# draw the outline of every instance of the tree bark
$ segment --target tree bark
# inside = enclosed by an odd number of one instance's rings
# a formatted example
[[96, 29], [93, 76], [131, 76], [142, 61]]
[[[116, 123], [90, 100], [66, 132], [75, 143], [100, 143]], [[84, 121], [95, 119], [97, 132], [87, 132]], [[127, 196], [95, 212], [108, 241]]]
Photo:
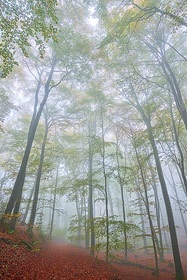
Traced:
[[163, 45], [160, 44], [160, 38], [156, 38], [156, 42], [159, 46], [160, 47], [160, 51], [155, 48], [152, 44], [143, 39], [142, 40], [148, 47], [149, 48], [161, 67], [164, 74], [167, 82], [170, 88], [170, 92], [171, 92], [174, 98], [176, 106], [180, 115], [183, 120], [186, 130], [187, 128], [187, 112], [181, 91], [177, 80], [175, 75], [170, 66], [164, 54]]
[[54, 224], [55, 208], [56, 204], [56, 200], [57, 190], [58, 180], [59, 164], [59, 162], [57, 166], [56, 177], [55, 183], [54, 194], [53, 203], [52, 214], [51, 223], [49, 237], [51, 240], [52, 236], [53, 228]]
[[37, 206], [40, 184], [42, 173], [44, 158], [46, 142], [47, 141], [48, 129], [47, 119], [45, 115], [45, 132], [43, 140], [42, 147], [41, 151], [40, 158], [39, 166], [37, 174], [36, 183], [35, 189], [33, 202], [31, 212], [30, 219], [28, 227], [28, 232], [30, 232], [31, 234], [32, 231], [35, 219]]
[[106, 169], [105, 162], [105, 146], [104, 131], [104, 127], [103, 112], [101, 107], [101, 123], [102, 141], [102, 164], [104, 179], [104, 185], [105, 199], [106, 217], [106, 262], [108, 262], [109, 252], [109, 217], [108, 202], [108, 198], [107, 181]]
[[149, 138], [153, 151], [157, 169], [158, 174], [162, 190], [163, 196], [165, 203], [168, 220], [170, 232], [171, 241], [173, 253], [173, 256], [175, 264], [176, 276], [177, 280], [182, 280], [184, 279], [184, 275], [181, 261], [179, 249], [178, 242], [175, 225], [173, 214], [169, 197], [164, 177], [160, 161], [156, 144], [153, 136], [152, 129], [150, 122], [146, 119], [144, 119], [145, 122], [147, 127]]
[[34, 192], [36, 184], [36, 179], [34, 183], [34, 184], [30, 193], [29, 199], [28, 200], [26, 209], [22, 220], [23, 224], [25, 224], [29, 210], [31, 202]]
[[177, 280], [183, 280], [184, 278], [184, 274], [182, 266], [177, 237], [174, 219], [171, 204], [169, 197], [165, 180], [163, 173], [156, 143], [154, 138], [151, 124], [150, 120], [146, 115], [143, 109], [140, 104], [137, 96], [131, 84], [132, 93], [134, 97], [136, 103], [135, 108], [139, 111], [146, 126], [149, 139], [152, 148], [155, 161], [158, 175], [161, 187], [164, 200], [166, 208], [167, 215], [170, 233], [172, 248], [174, 261], [175, 265], [176, 277]]
[[187, 197], [187, 181], [185, 173], [184, 164], [184, 158], [182, 150], [180, 144], [178, 135], [175, 123], [172, 107], [171, 100], [170, 102], [170, 110], [172, 121], [173, 128], [175, 140], [177, 148], [179, 153], [180, 161], [178, 165], [181, 172], [182, 180], [183, 180], [183, 184], [185, 188], [185, 193]]
[[183, 214], [180, 203], [179, 197], [178, 195], [176, 186], [172, 171], [171, 170], [170, 166], [168, 165], [169, 170], [171, 177], [173, 185], [174, 190], [175, 192], [176, 198], [178, 205], [181, 216], [182, 221], [186, 236], [187, 238], [187, 229]]
[[[141, 217], [141, 222], [143, 235], [142, 239], [143, 237], [143, 242], [145, 250], [144, 252], [147, 254], [148, 254], [147, 244], [147, 240], [145, 235], [143, 234], [146, 234], [145, 225], [144, 219], [144, 215], [142, 207], [140, 194], [138, 190], [137, 196], [138, 194], [139, 205]], [[138, 186], [138, 183], [136, 179], [136, 186]]]
[[126, 222], [126, 218], [125, 203], [123, 187], [123, 182], [121, 176], [120, 168], [119, 157], [118, 152], [119, 154], [119, 147], [118, 138], [117, 136], [116, 151], [117, 168], [119, 182], [121, 194], [122, 211], [123, 213], [124, 231], [123, 229], [124, 234], [125, 246], [125, 261], [127, 261], [128, 252], [127, 243], [127, 239]]
[[37, 100], [39, 92], [41, 85], [41, 80], [39, 80], [37, 89], [35, 95], [35, 103], [33, 117], [30, 126], [28, 134], [28, 138], [26, 147], [22, 162], [15, 182], [10, 198], [5, 211], [5, 217], [6, 215], [7, 214], [11, 214], [12, 211], [15, 205], [16, 210], [16, 214], [18, 214], [21, 200], [20, 199], [22, 196], [23, 187], [25, 179], [27, 165], [30, 153], [34, 139], [36, 131], [39, 121], [41, 115], [45, 104], [48, 98], [50, 90], [50, 86], [49, 85], [51, 81], [53, 75], [56, 62], [56, 60], [54, 57], [52, 64], [50, 72], [47, 81], [45, 85], [45, 93], [42, 101], [36, 114], [37, 102]]
[[160, 205], [159, 201], [157, 188], [155, 174], [153, 170], [153, 168], [150, 162], [149, 163], [150, 169], [153, 185], [153, 189], [155, 197], [156, 216], [158, 229], [159, 239], [160, 244], [159, 249], [158, 247], [159, 253], [160, 261], [164, 261], [164, 255], [163, 244], [161, 228], [160, 217]]
[[[156, 275], [159, 276], [158, 256], [157, 255], [156, 242], [155, 237], [156, 237], [153, 224], [151, 217], [150, 209], [149, 206], [149, 202], [147, 190], [147, 185], [144, 176], [143, 170], [139, 157], [136, 146], [135, 147], [135, 143], [134, 146], [136, 157], [140, 171], [142, 181], [144, 190], [145, 197], [145, 201], [142, 195], [142, 198], [144, 201], [147, 212], [149, 222], [151, 233], [151, 235], [153, 246], [155, 261], [155, 263]], [[141, 192], [140, 190], [140, 194], [141, 196]]]
[[88, 208], [89, 216], [90, 225], [91, 235], [91, 243], [90, 252], [93, 256], [94, 254], [95, 240], [94, 223], [93, 203], [93, 186], [92, 177], [93, 169], [92, 171], [93, 159], [92, 142], [92, 138], [91, 140], [92, 135], [90, 135], [91, 133], [91, 131], [89, 131], [89, 169], [88, 173], [89, 183], [89, 204], [88, 202], [89, 210]]

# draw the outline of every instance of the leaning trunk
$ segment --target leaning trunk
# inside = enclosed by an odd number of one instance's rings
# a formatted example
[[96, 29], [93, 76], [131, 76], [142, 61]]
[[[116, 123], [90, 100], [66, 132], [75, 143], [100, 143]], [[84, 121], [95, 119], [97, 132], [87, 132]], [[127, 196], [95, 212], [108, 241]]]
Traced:
[[[25, 179], [27, 165], [30, 153], [34, 139], [36, 131], [39, 121], [41, 115], [45, 104], [46, 104], [49, 94], [50, 90], [50, 86], [49, 85], [51, 81], [53, 75], [54, 69], [56, 63], [56, 59], [54, 59], [53, 62], [52, 67], [45, 85], [45, 94], [37, 113], [36, 114], [35, 110], [33, 115], [34, 117], [31, 122], [28, 134], [28, 138], [26, 147], [22, 162], [19, 171], [13, 188], [12, 193], [6, 208], [5, 213], [5, 217], [7, 213], [8, 214], [12, 214], [11, 213], [15, 205], [15, 209], [14, 212], [16, 212], [15, 215], [18, 215], [20, 206], [20, 203], [22, 195], [23, 187]], [[38, 86], [36, 94], [38, 97], [38, 93], [40, 89], [40, 86]], [[41, 86], [41, 82], [40, 80], [40, 84]]]
[[[154, 253], [155, 261], [156, 275], [159, 276], [158, 258], [157, 255], [156, 242], [155, 237], [156, 237], [153, 224], [152, 222], [150, 210], [149, 206], [149, 202], [147, 190], [147, 185], [144, 176], [143, 170], [139, 157], [135, 144], [134, 146], [136, 157], [139, 167], [141, 175], [142, 182], [145, 196], [145, 201], [140, 191], [140, 195], [142, 196], [143, 201], [144, 201], [147, 212], [150, 228], [151, 232], [151, 236], [152, 240]], [[138, 189], [140, 190], [140, 188]]]
[[167, 214], [169, 227], [171, 240], [172, 247], [174, 260], [175, 263], [176, 277], [178, 280], [182, 280], [184, 279], [184, 275], [180, 256], [178, 242], [175, 225], [173, 214], [169, 197], [164, 177], [160, 161], [156, 144], [153, 136], [152, 129], [151, 125], [148, 119], [144, 119], [145, 123], [147, 127], [149, 139], [152, 147], [155, 161], [158, 174], [161, 186]]
[[150, 120], [146, 115], [143, 109], [140, 104], [137, 96], [131, 84], [132, 92], [133, 95], [135, 99], [136, 105], [137, 110], [139, 111], [145, 124], [146, 125], [148, 134], [149, 140], [151, 144], [156, 165], [156, 167], [161, 187], [164, 200], [166, 208], [167, 215], [170, 233], [172, 248], [174, 261], [175, 265], [176, 277], [177, 280], [183, 280], [184, 278], [184, 274], [182, 266], [177, 237], [174, 219], [171, 204], [169, 197], [165, 180], [163, 173], [156, 143], [154, 138], [151, 124]]

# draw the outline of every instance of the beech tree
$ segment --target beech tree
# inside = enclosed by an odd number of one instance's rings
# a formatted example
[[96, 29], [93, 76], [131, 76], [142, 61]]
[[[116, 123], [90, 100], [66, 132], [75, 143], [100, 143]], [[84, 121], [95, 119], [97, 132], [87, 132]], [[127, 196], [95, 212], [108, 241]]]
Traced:
[[[89, 1], [59, 1], [58, 5], [53, 1], [10, 1], [0, 6], [6, 8], [1, 17], [3, 30], [1, 35], [5, 40], [0, 45], [0, 54], [2, 49], [2, 81], [0, 97], [1, 104], [0, 125], [1, 132], [0, 145], [0, 179], [1, 221], [13, 233], [22, 221], [31, 234], [34, 228], [44, 232], [52, 239], [56, 237], [64, 241], [68, 241], [84, 248], [98, 259], [100, 252], [105, 253], [106, 262], [112, 262], [115, 257], [128, 264], [130, 252], [135, 256], [136, 264], [140, 265], [141, 259], [137, 257], [142, 250], [147, 254], [152, 254], [154, 263], [153, 274], [159, 276], [160, 268], [165, 266], [169, 256], [173, 257], [177, 280], [184, 280], [184, 274], [182, 265], [183, 257], [179, 249], [184, 245], [187, 233], [186, 218], [186, 200], [187, 188], [186, 159], [187, 152], [186, 129], [187, 125], [185, 63], [185, 30], [186, 26], [184, 2], [142, 1], [113, 1], [109, 0]], [[5, 29], [9, 35], [5, 38]]]
[[28, 56], [28, 47], [31, 46], [30, 38], [33, 38], [40, 52], [40, 56], [43, 57], [45, 50], [45, 43], [51, 38], [56, 41], [57, 29], [54, 25], [56, 25], [58, 21], [56, 14], [57, 10], [57, 0], [41, 1], [17, 1], [13, 0], [9, 1], [1, 1], [0, 6], [0, 23], [1, 35], [0, 58], [0, 77], [5, 78], [12, 70], [14, 66], [18, 64], [15, 54], [18, 46], [25, 56]]

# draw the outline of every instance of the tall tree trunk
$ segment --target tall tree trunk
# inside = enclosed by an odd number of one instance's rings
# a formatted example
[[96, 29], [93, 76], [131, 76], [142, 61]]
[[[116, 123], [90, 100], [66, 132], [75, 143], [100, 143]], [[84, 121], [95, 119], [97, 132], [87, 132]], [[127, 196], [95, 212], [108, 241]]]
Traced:
[[148, 162], [150, 169], [152, 179], [153, 185], [152, 183], [155, 199], [156, 215], [158, 229], [159, 239], [160, 245], [158, 249], [159, 249], [159, 253], [160, 261], [164, 261], [164, 255], [163, 244], [162, 235], [160, 219], [160, 205], [158, 195], [157, 187], [156, 182], [156, 178], [155, 174], [153, 170], [153, 167], [150, 162]]
[[30, 207], [30, 206], [34, 192], [36, 184], [36, 179], [34, 183], [34, 184], [31, 190], [30, 195], [28, 200], [26, 209], [22, 220], [23, 224], [26, 222], [27, 217]]
[[185, 188], [185, 193], [187, 196], [187, 181], [185, 173], [184, 162], [184, 158], [182, 150], [180, 144], [178, 135], [175, 123], [172, 107], [171, 100], [170, 101], [170, 110], [172, 121], [173, 128], [175, 140], [177, 148], [179, 153], [180, 161], [178, 165], [181, 172], [182, 180], [183, 180], [183, 184]]
[[52, 238], [52, 234], [54, 225], [54, 220], [55, 212], [56, 200], [57, 190], [58, 180], [59, 164], [58, 162], [56, 173], [56, 178], [55, 182], [54, 195], [53, 201], [52, 214], [51, 220], [50, 231], [49, 236], [50, 240]]
[[27, 138], [27, 142], [24, 154], [20, 168], [14, 185], [9, 201], [5, 210], [5, 214], [11, 214], [12, 211], [14, 207], [18, 193], [22, 191], [23, 186], [25, 178], [26, 170], [27, 165], [31, 149], [35, 134], [34, 130], [33, 132], [33, 127], [36, 116], [36, 114], [38, 103], [38, 96], [41, 86], [41, 78], [38, 82], [37, 88], [35, 94], [35, 100], [33, 114], [29, 129]]
[[[154, 253], [155, 261], [156, 275], [159, 276], [159, 272], [158, 259], [157, 255], [156, 242], [155, 237], [156, 237], [153, 224], [152, 222], [150, 210], [149, 206], [149, 202], [147, 190], [147, 185], [144, 176], [143, 170], [139, 157], [136, 146], [135, 147], [135, 143], [134, 146], [136, 157], [140, 171], [142, 181], [144, 190], [145, 197], [145, 205], [147, 212], [150, 228], [151, 232], [151, 236], [152, 240]], [[143, 200], [144, 200], [144, 198], [141, 194], [141, 191], [139, 187], [140, 192], [140, 196], [141, 195]]]
[[47, 119], [45, 115], [45, 132], [43, 140], [42, 147], [41, 151], [40, 158], [39, 166], [37, 174], [36, 183], [35, 189], [33, 202], [31, 212], [30, 219], [28, 227], [28, 232], [30, 232], [31, 234], [32, 231], [35, 219], [37, 206], [40, 184], [42, 173], [44, 158], [46, 142], [47, 141], [48, 129]]
[[[187, 130], [187, 113], [185, 104], [183, 100], [182, 94], [177, 80], [175, 75], [166, 59], [164, 56], [163, 61], [161, 64], [163, 71], [166, 76], [166, 78], [170, 86], [172, 94], [173, 94], [177, 108], [184, 122], [186, 128]], [[170, 75], [170, 77], [166, 72], [166, 68], [165, 70], [164, 63], [166, 67]]]
[[161, 38], [156, 38], [156, 41], [160, 48], [160, 51], [155, 48], [152, 44], [143, 39], [142, 40], [149, 48], [161, 67], [164, 74], [167, 82], [170, 88], [170, 92], [171, 92], [174, 98], [176, 106], [180, 115], [183, 120], [184, 124], [187, 130], [187, 112], [183, 98], [178, 82], [175, 75], [166, 59], [163, 48], [163, 41], [161, 44], [160, 39]]
[[[41, 229], [42, 231], [43, 220], [44, 214], [45, 200], [45, 195], [43, 192], [42, 197], [42, 201], [41, 214]], [[45, 185], [45, 184], [44, 183], [44, 185]]]
[[[170, 247], [172, 246], [169, 246], [168, 238], [166, 229], [164, 227], [164, 236], [166, 249], [168, 254], [169, 254], [170, 250], [171, 252]], [[164, 218], [162, 208], [160, 208], [160, 214], [161, 218], [162, 226], [165, 227]]]
[[174, 164], [179, 178], [181, 185], [186, 196], [187, 196], [185, 187], [181, 174], [181, 170], [180, 172], [179, 167], [177, 163]]
[[155, 161], [158, 175], [162, 191], [165, 204], [166, 208], [167, 215], [170, 233], [172, 248], [174, 261], [175, 265], [176, 277], [177, 280], [183, 280], [184, 278], [184, 274], [182, 266], [177, 237], [174, 219], [171, 205], [169, 197], [165, 180], [163, 173], [156, 143], [154, 138], [151, 124], [150, 120], [146, 115], [143, 109], [140, 104], [137, 96], [131, 84], [132, 92], [135, 99], [136, 105], [135, 105], [137, 109], [140, 113], [145, 124], [147, 129], [149, 140], [151, 144]]
[[16, 225], [16, 221], [19, 216], [19, 210], [21, 202], [21, 195], [19, 195], [19, 198], [18, 196], [17, 201], [14, 208], [13, 215], [12, 220], [11, 218], [10, 225], [9, 223], [11, 229], [14, 230], [15, 230]]
[[183, 214], [180, 203], [179, 197], [178, 195], [176, 186], [172, 171], [171, 170], [170, 166], [168, 165], [169, 170], [171, 177], [173, 185], [174, 190], [176, 197], [176, 198], [178, 205], [182, 221], [186, 236], [187, 236], [187, 229]]
[[95, 240], [94, 223], [93, 203], [93, 186], [92, 177], [93, 169], [92, 171], [93, 159], [92, 142], [91, 136], [89, 131], [89, 169], [88, 173], [89, 185], [89, 192], [88, 207], [89, 219], [91, 235], [91, 243], [90, 252], [93, 256], [94, 254]]
[[77, 198], [75, 202], [76, 202], [76, 207], [78, 219], [78, 232], [77, 230], [78, 238], [78, 242], [77, 242], [80, 247], [81, 243], [81, 217], [82, 215], [80, 213], [80, 207], [78, 199], [78, 195]]
[[126, 218], [125, 203], [123, 185], [123, 181], [121, 177], [120, 167], [119, 158], [119, 145], [118, 138], [117, 136], [116, 151], [117, 168], [119, 182], [121, 194], [121, 198], [122, 208], [123, 215], [124, 229], [123, 229], [125, 244], [125, 261], [127, 261], [128, 250], [127, 245], [127, 239], [126, 222]]
[[[143, 235], [142, 239], [143, 237], [143, 242], [145, 250], [144, 252], [147, 254], [148, 254], [147, 246], [148, 248], [147, 242], [146, 235], [145, 237], [146, 232], [145, 228], [144, 215], [142, 207], [140, 194], [138, 190], [138, 194], [137, 192], [138, 195], [139, 205], [141, 217], [141, 222]], [[136, 187], [138, 183], [136, 181]]]
[[168, 220], [170, 232], [171, 241], [175, 265], [176, 273], [176, 277], [178, 280], [182, 280], [184, 279], [184, 275], [181, 261], [179, 249], [178, 242], [175, 225], [173, 214], [169, 197], [164, 177], [160, 161], [156, 144], [153, 136], [151, 124], [147, 123], [146, 125], [148, 130], [149, 138], [153, 151], [157, 169], [160, 182], [162, 189], [164, 201], [165, 201], [166, 209]]
[[108, 183], [107, 186], [108, 196], [108, 200], [110, 208], [110, 212], [111, 216], [114, 216], [114, 211], [113, 207], [112, 198], [109, 186], [109, 183], [107, 182]]
[[101, 123], [102, 141], [102, 164], [104, 179], [104, 185], [105, 199], [106, 217], [106, 262], [108, 262], [109, 252], [109, 217], [108, 202], [108, 198], [107, 181], [106, 169], [105, 162], [105, 147], [104, 130], [104, 125], [103, 112], [101, 107]]
[[35, 96], [35, 104], [33, 116], [30, 126], [29, 130], [28, 135], [27, 143], [23, 158], [17, 177], [8, 203], [5, 212], [5, 217], [6, 215], [7, 214], [11, 214], [12, 211], [15, 205], [16, 211], [16, 216], [19, 212], [20, 202], [20, 197], [22, 197], [23, 186], [25, 181], [26, 169], [30, 153], [34, 139], [36, 131], [39, 121], [41, 115], [45, 104], [46, 104], [49, 95], [50, 89], [50, 83], [53, 75], [56, 62], [56, 60], [54, 57], [52, 64], [50, 72], [47, 81], [45, 85], [45, 93], [42, 101], [36, 114], [37, 106], [37, 100], [41, 85], [41, 79], [39, 80]]
[[52, 187], [51, 189], [50, 196], [49, 205], [50, 209], [49, 207], [49, 214], [48, 225], [48, 229], [50, 229], [51, 220], [52, 212], [52, 205], [51, 207], [52, 199]]
[[88, 251], [89, 249], [90, 240], [89, 229], [89, 224], [88, 220], [87, 209], [85, 195], [83, 197], [83, 201], [84, 215], [84, 219], [85, 235], [85, 246]]
[[[164, 227], [164, 235], [166, 250], [167, 248], [167, 253], [171, 252], [170, 251], [170, 247], [168, 241], [166, 229]], [[164, 219], [163, 214], [162, 207], [160, 210], [161, 216], [162, 226], [165, 227]]]

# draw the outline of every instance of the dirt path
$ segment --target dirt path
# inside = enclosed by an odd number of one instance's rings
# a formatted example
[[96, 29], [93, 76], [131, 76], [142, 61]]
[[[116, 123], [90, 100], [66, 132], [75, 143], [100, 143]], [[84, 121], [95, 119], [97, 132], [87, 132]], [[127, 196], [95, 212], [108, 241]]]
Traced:
[[37, 273], [32, 279], [47, 279], [45, 280], [52, 279], [65, 280], [78, 279], [87, 280], [91, 279], [98, 280], [115, 280], [128, 279], [128, 278], [122, 277], [119, 273], [115, 272], [115, 269], [103, 261], [96, 262], [95, 258], [89, 255], [85, 250], [68, 245], [57, 243], [52, 245], [47, 249], [36, 256], [36, 258], [34, 262]]

